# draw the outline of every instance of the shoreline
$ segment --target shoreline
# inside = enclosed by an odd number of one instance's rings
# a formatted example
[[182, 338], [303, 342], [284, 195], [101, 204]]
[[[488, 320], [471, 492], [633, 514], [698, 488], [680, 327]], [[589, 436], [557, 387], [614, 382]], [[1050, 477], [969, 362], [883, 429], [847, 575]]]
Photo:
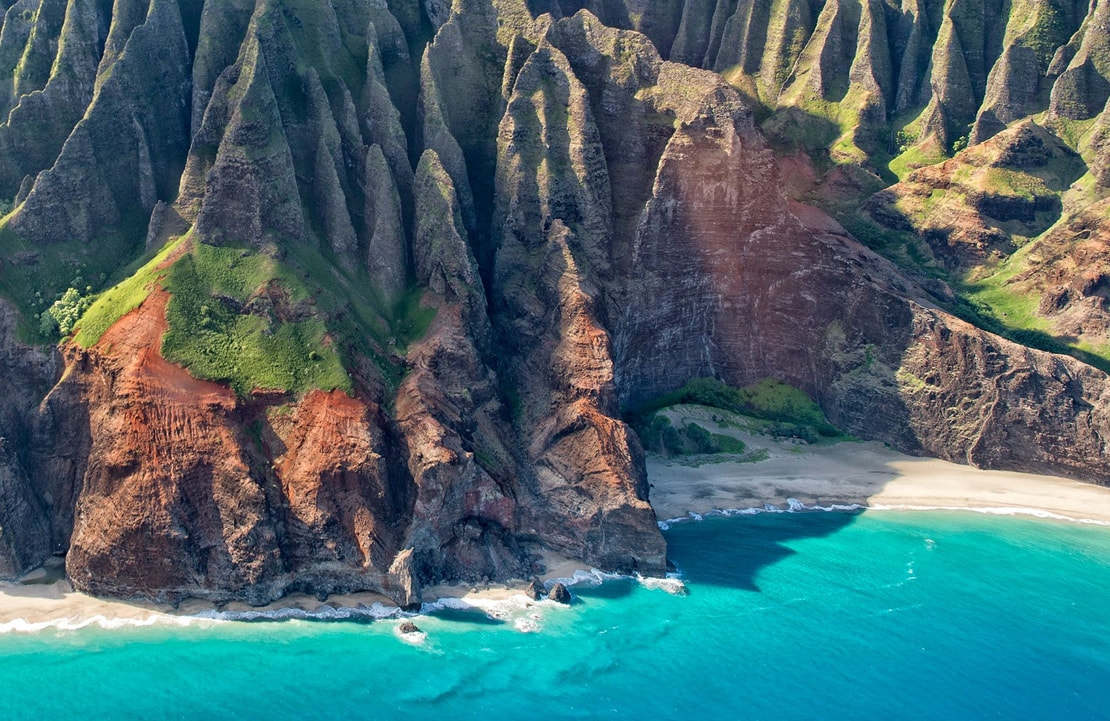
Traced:
[[[0, 637], [8, 633], [32, 633], [48, 630], [75, 630], [92, 626], [110, 629], [129, 626], [217, 624], [231, 622], [259, 622], [291, 620], [404, 620], [446, 609], [464, 610], [477, 609], [495, 615], [505, 615], [505, 609], [548, 602], [544, 600], [534, 601], [522, 593], [529, 582], [438, 585], [425, 588], [422, 609], [415, 612], [404, 611], [386, 596], [372, 592], [333, 594], [322, 602], [312, 594], [292, 593], [258, 608], [242, 602], [214, 603], [200, 599], [186, 599], [176, 607], [148, 602], [99, 598], [74, 590], [68, 580], [60, 576], [60, 559], [52, 559], [42, 568], [33, 570], [18, 582], [0, 582]], [[598, 583], [606, 576], [584, 564], [552, 553], [544, 553], [543, 560], [548, 569], [538, 578], [550, 586], [557, 582], [573, 585], [577, 583]]]
[[[713, 430], [740, 438], [760, 460], [750, 461], [716, 457], [669, 459], [651, 455], [647, 462], [650, 496], [660, 527], [704, 517], [816, 511], [964, 511], [1110, 526], [1110, 488], [1052, 476], [977, 469], [935, 459], [907, 456], [873, 442], [844, 441], [830, 445], [807, 446], [748, 433], [740, 428], [724, 427]], [[232, 621], [299, 619], [401, 619], [445, 609], [478, 609], [494, 614], [536, 603], [521, 593], [528, 582], [428, 586], [423, 609], [416, 613], [404, 613], [387, 598], [373, 593], [335, 594], [323, 602], [309, 594], [291, 594], [260, 608], [237, 602], [217, 605], [203, 600], [184, 600], [177, 608], [149, 603], [96, 598], [73, 590], [55, 559], [18, 582], [0, 583], [0, 634], [81, 628], [218, 623]], [[545, 553], [546, 572], [539, 577], [544, 582], [596, 583], [609, 576], [568, 558]], [[683, 407], [673, 412], [675, 420], [712, 423], [708, 409]], [[666, 582], [646, 578], [644, 584], [666, 587]]]
[[745, 442], [749, 454], [753, 453], [763, 459], [750, 462], [708, 457], [670, 459], [649, 455], [647, 463], [651, 502], [660, 521], [717, 511], [763, 508], [767, 504], [786, 509], [791, 498], [808, 507], [857, 506], [862, 510], [956, 510], [1035, 517], [1110, 526], [1110, 488], [1055, 476], [1005, 471], [984, 470], [937, 459], [905, 455], [876, 442], [844, 441], [828, 445], [807, 446], [754, 434], [726, 425], [712, 427], [720, 412], [697, 406], [680, 406], [667, 412], [673, 423], [696, 422]]

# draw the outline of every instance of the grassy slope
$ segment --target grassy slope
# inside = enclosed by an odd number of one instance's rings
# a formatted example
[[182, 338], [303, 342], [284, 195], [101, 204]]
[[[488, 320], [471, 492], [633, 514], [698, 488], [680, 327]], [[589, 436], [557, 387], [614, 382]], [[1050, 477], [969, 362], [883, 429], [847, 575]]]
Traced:
[[351, 390], [352, 383], [322, 321], [308, 309], [295, 320], [282, 320], [256, 292], [267, 289], [294, 308], [310, 303], [310, 292], [305, 283], [272, 257], [237, 248], [220, 248], [199, 244], [187, 250], [177, 261], [165, 268], [166, 259], [191, 239], [187, 235], [171, 242], [132, 275], [100, 295], [79, 322], [74, 341], [85, 347], [93, 345], [114, 322], [144, 301], [155, 283], [160, 285], [172, 294], [167, 310], [169, 328], [163, 339], [163, 356], [186, 367], [195, 377], [226, 382], [243, 395], [257, 387], [299, 392], [312, 388]]
[[210, 246], [198, 243], [188, 248], [168, 267], [163, 267], [170, 255], [192, 241], [188, 235], [172, 241], [125, 280], [99, 295], [79, 323], [74, 340], [85, 348], [96, 343], [104, 332], [125, 313], [139, 306], [156, 283], [172, 295], [167, 310], [168, 330], [163, 339], [163, 355], [200, 378], [228, 383], [242, 395], [259, 388], [300, 393], [314, 388], [353, 390], [353, 381], [347, 369], [358, 367], [357, 356], [373, 359], [386, 385], [395, 385], [404, 371], [380, 349], [390, 346], [399, 352], [426, 332], [436, 312], [421, 303], [421, 289], [410, 290], [394, 308], [384, 308], [365, 277], [348, 277], [314, 249], [299, 248], [282, 261], [246, 248]]
[[[323, 321], [312, 314], [309, 289], [273, 258], [235, 248], [218, 248], [200, 244], [172, 266], [162, 284], [172, 294], [167, 310], [168, 330], [163, 339], [163, 356], [190, 369], [193, 376], [229, 383], [240, 395], [261, 388], [299, 392], [313, 388], [353, 390], [352, 383]], [[269, 301], [274, 294], [295, 310], [304, 305], [304, 319], [281, 319], [280, 303]]]

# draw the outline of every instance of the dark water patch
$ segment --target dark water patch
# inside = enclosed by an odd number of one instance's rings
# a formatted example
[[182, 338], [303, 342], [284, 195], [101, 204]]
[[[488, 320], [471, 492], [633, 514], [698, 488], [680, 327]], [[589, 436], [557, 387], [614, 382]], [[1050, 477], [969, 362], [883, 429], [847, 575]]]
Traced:
[[680, 566], [686, 580], [692, 584], [708, 584], [760, 592], [757, 578], [763, 569], [793, 556], [797, 552], [787, 544], [803, 539], [827, 537], [852, 524], [860, 512], [829, 512], [764, 514], [735, 518], [708, 517], [698, 523], [676, 524], [664, 532], [670, 558]]

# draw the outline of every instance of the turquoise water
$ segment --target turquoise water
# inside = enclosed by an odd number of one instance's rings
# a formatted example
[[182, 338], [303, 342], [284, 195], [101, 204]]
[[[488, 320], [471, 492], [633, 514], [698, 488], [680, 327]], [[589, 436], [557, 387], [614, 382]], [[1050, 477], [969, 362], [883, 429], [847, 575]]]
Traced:
[[0, 719], [279, 719], [544, 718], [823, 719], [1103, 719], [1110, 717], [1110, 528], [959, 513], [882, 513], [859, 515], [824, 513], [765, 515], [676, 524], [666, 535], [690, 592], [684, 597], [622, 579], [579, 591], [579, 601], [569, 609], [545, 605], [511, 610], [501, 622], [473, 610], [416, 619], [428, 637], [419, 645], [399, 639], [392, 619], [370, 623], [235, 623], [5, 634], [0, 637]]

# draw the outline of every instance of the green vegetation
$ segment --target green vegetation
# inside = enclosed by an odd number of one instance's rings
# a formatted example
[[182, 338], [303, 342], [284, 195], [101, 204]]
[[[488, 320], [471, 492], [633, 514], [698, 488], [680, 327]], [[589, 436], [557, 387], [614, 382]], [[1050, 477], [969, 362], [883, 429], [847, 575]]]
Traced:
[[[727, 394], [730, 403], [725, 409], [768, 420], [809, 426], [824, 436], [835, 438], [840, 432], [828, 422], [819, 406], [802, 391], [773, 379], [767, 378], [753, 385]], [[706, 392], [713, 392], [714, 386], [729, 388], [711, 379], [697, 379], [692, 382], [694, 388]]]
[[34, 344], [54, 342], [58, 338], [56, 324], [43, 320], [43, 315], [72, 288], [84, 298], [109, 286], [134, 270], [121, 271], [120, 259], [134, 258], [141, 250], [141, 240], [145, 235], [145, 222], [132, 218], [122, 224], [119, 230], [101, 237], [91, 243], [76, 241], [38, 245], [26, 241], [11, 229], [6, 218], [0, 221], [0, 257], [4, 258], [0, 270], [0, 294], [12, 301], [20, 311], [22, 317], [19, 330], [22, 340]]
[[801, 148], [811, 153], [820, 149], [828, 149], [829, 160], [836, 164], [865, 165], [869, 156], [868, 149], [862, 149], [858, 138], [860, 131], [859, 118], [868, 102], [867, 95], [857, 86], [853, 85], [846, 96], [837, 102], [806, 96], [798, 96], [793, 105], [779, 108], [762, 124], [762, 128], [773, 141], [791, 148]]
[[435, 308], [424, 306], [422, 302], [423, 298], [423, 289], [419, 287], [412, 287], [399, 300], [392, 316], [394, 320], [393, 329], [396, 336], [396, 342], [403, 348], [407, 347], [409, 343], [424, 337], [436, 315]]
[[851, 234], [872, 249], [906, 268], [912, 269], [924, 276], [944, 279], [957, 294], [954, 303], [935, 299], [945, 310], [976, 326], [1020, 344], [1054, 353], [1070, 355], [1097, 368], [1110, 372], [1110, 354], [1098, 349], [1074, 345], [1053, 336], [1051, 323], [1036, 313], [1040, 298], [1035, 294], [1022, 292], [1008, 283], [1024, 268], [1024, 256], [1036, 246], [1027, 243], [1004, 262], [992, 273], [968, 283], [953, 279], [931, 255], [923, 243], [911, 234], [881, 228], [862, 217], [838, 214], [837, 218]]
[[[352, 383], [322, 320], [313, 311], [310, 294], [302, 279], [273, 257], [245, 249], [195, 245], [169, 267], [166, 261], [190, 239], [188, 235], [171, 242], [127, 279], [96, 298], [88, 307], [78, 324], [75, 342], [86, 347], [94, 345], [111, 325], [144, 302], [156, 282], [172, 294], [166, 312], [169, 327], [163, 338], [162, 356], [188, 368], [195, 377], [229, 383], [241, 395], [259, 387], [298, 392], [311, 388], [351, 390]], [[58, 321], [63, 334], [69, 331]]]
[[628, 414], [628, 421], [637, 432], [646, 448], [672, 455], [692, 453], [743, 453], [743, 444], [736, 439], [719, 434], [713, 434], [692, 423], [679, 430], [657, 411], [677, 404], [697, 404], [723, 410], [759, 420], [754, 424], [759, 431], [775, 437], [797, 438], [809, 442], [816, 442], [823, 438], [842, 438], [841, 432], [829, 423], [819, 406], [802, 391], [770, 378], [744, 388], [734, 388], [712, 378], [696, 378], [681, 388], [644, 404]]
[[[1051, 190], [1042, 179], [1027, 173], [1003, 168], [987, 168], [981, 175], [980, 182], [983, 188], [1003, 197], [1014, 197], [1029, 201], [1033, 201], [1042, 197], [1056, 197], [1056, 193]], [[957, 174], [954, 180], [964, 180]]]
[[282, 258], [248, 248], [212, 246], [195, 242], [190, 233], [169, 243], [155, 255], [133, 265], [129, 276], [101, 294], [78, 299], [84, 313], [76, 324], [75, 341], [86, 348], [96, 343], [107, 329], [128, 312], [140, 306], [156, 283], [170, 292], [162, 354], [169, 360], [187, 367], [195, 377], [228, 383], [242, 395], [256, 388], [277, 389], [298, 393], [314, 388], [353, 390], [353, 382], [345, 369], [359, 367], [362, 358], [372, 361], [388, 386], [399, 384], [404, 370], [391, 353], [402, 353], [408, 345], [426, 334], [437, 312], [423, 303], [424, 289], [411, 287], [394, 305], [386, 304], [362, 270], [344, 272], [326, 253], [305, 245], [290, 244]]
[[90, 347], [96, 343], [108, 328], [128, 312], [138, 307], [148, 296], [153, 283], [166, 272], [161, 267], [165, 261], [189, 236], [185, 236], [168, 244], [152, 258], [131, 275], [118, 284], [96, 297], [87, 309], [77, 325], [76, 342], [83, 347]]
[[352, 390], [352, 384], [323, 322], [313, 314], [306, 286], [272, 257], [246, 250], [199, 244], [170, 267], [162, 284], [171, 295], [166, 314], [169, 327], [163, 339], [162, 356], [189, 369], [195, 377], [225, 382], [244, 395], [257, 388], [303, 391], [311, 388]]
[[665, 415], [655, 414], [636, 428], [642, 444], [649, 451], [668, 456], [678, 456], [724, 454], [738, 455], [744, 453], [746, 449], [744, 442], [731, 436], [711, 432], [696, 423], [688, 423], [677, 429]]
[[918, 168], [939, 163], [947, 160], [949, 156], [943, 153], [936, 143], [916, 144], [917, 135], [903, 130], [896, 134], [896, 143], [898, 143], [898, 155], [891, 159], [887, 165], [888, 170], [900, 181], [905, 180], [908, 175]]
[[[666, 465], [678, 465], [686, 467], [695, 467], [723, 463], [757, 463], [765, 460], [771, 455], [767, 449], [761, 448], [740, 455], [724, 454], [700, 455], [672, 457]], [[788, 452], [801, 452], [789, 449]]]
[[946, 305], [945, 309], [964, 320], [985, 330], [1025, 346], [1058, 354], [1070, 355], [1105, 372], [1110, 373], [1110, 360], [1106, 356], [1065, 342], [1050, 334], [1048, 322], [1032, 313], [1037, 303], [1035, 296], [1020, 293], [1003, 285], [1005, 276], [1004, 272], [975, 284], [964, 286], [955, 303]]
[[1069, 33], [1066, 16], [1055, 4], [1051, 3], [1037, 3], [1033, 16], [1033, 25], [1020, 37], [1020, 43], [1029, 48], [1036, 54], [1039, 66], [1042, 73], [1047, 69], [1055, 53], [1057, 47], [1067, 42]]
[[[58, 333], [64, 336], [70, 333], [79, 319], [92, 303], [92, 295], [83, 295], [75, 288], [71, 287], [45, 311], [40, 315], [40, 333], [47, 336]], [[86, 293], [91, 294], [92, 286], [86, 286]]]
[[904, 129], [896, 132], [895, 137], [895, 144], [899, 153], [905, 153], [913, 146], [917, 143], [917, 134]]

